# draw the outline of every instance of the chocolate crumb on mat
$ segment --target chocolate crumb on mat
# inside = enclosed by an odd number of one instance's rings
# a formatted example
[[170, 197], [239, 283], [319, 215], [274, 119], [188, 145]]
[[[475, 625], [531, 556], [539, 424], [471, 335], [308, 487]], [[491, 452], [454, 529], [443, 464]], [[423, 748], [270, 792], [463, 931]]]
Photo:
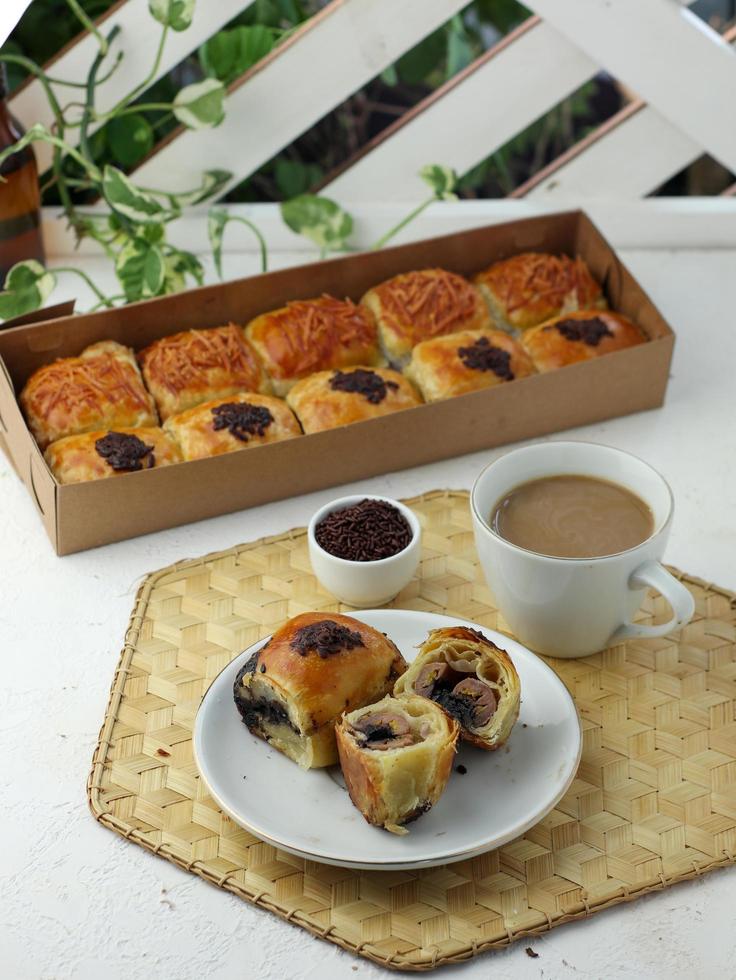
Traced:
[[396, 555], [408, 546], [412, 538], [411, 528], [402, 513], [390, 503], [367, 498], [354, 505], [327, 514], [315, 527], [315, 537], [318, 544], [331, 555], [350, 561], [375, 561]]
[[461, 775], [463, 775], [467, 774], [468, 770], [467, 769], [463, 764], [460, 764], [455, 767], [457, 772]]
[[530, 947], [526, 947], [525, 949], [526, 955], [530, 957], [531, 958], [538, 958], [539, 954], [536, 952]]

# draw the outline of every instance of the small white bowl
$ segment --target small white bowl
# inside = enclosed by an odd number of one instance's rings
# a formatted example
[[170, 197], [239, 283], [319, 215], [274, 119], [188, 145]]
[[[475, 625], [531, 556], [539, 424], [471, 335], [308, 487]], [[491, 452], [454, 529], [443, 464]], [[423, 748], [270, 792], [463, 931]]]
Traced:
[[[308, 543], [310, 559], [314, 573], [321, 584], [344, 603], [358, 607], [371, 608], [383, 605], [392, 600], [412, 579], [419, 563], [421, 548], [421, 528], [417, 518], [410, 508], [390, 497], [368, 494], [356, 494], [332, 500], [314, 514], [308, 526]], [[355, 561], [343, 559], [329, 553], [318, 544], [315, 535], [315, 528], [324, 517], [335, 511], [344, 509], [366, 499], [385, 501], [398, 509], [407, 521], [412, 532], [411, 541], [402, 551], [390, 557], [372, 561]]]

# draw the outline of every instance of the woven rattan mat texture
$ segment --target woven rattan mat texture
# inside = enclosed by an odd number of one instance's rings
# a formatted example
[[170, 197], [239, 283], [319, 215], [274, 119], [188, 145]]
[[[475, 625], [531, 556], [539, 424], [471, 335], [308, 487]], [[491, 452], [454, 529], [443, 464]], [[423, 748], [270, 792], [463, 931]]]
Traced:
[[[584, 749], [577, 778], [559, 805], [521, 839], [472, 860], [418, 872], [360, 872], [322, 865], [281, 852], [237, 826], [218, 810], [200, 782], [192, 757], [192, 727], [199, 702], [215, 675], [239, 652], [291, 616], [309, 609], [345, 609], [317, 585], [309, 564], [303, 528], [196, 560], [183, 562], [148, 576], [138, 594], [88, 782], [89, 802], [96, 819], [125, 838], [331, 942], [389, 967], [420, 970], [469, 959], [477, 954], [735, 861], [736, 847], [736, 598], [722, 589], [680, 575], [696, 598], [696, 616], [679, 636], [629, 643], [581, 660], [549, 661], [574, 695], [583, 725]], [[448, 613], [504, 630], [477, 565], [466, 492], [435, 491], [409, 501], [423, 524], [423, 558], [417, 576], [392, 605]], [[660, 598], [650, 598], [639, 618], [652, 623], [668, 615]]]

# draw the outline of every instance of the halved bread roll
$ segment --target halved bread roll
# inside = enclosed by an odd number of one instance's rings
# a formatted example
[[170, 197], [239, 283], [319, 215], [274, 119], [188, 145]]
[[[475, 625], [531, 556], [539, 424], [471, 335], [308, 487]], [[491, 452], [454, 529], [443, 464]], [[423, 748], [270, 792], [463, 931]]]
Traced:
[[433, 700], [460, 723], [463, 740], [490, 752], [505, 744], [518, 717], [520, 706], [520, 681], [514, 666], [507, 653], [478, 631], [463, 625], [432, 630], [407, 671], [397, 682], [394, 689], [395, 695], [414, 694]]
[[451, 770], [459, 732], [459, 724], [430, 700], [410, 694], [399, 697], [386, 696], [380, 701], [344, 715], [336, 728], [337, 745], [341, 766], [351, 799], [368, 822], [396, 834], [408, 834], [404, 825], [418, 818], [435, 804], [445, 789]]
[[234, 685], [235, 704], [250, 732], [266, 741], [305, 769], [329, 766], [338, 761], [334, 727], [342, 713], [374, 702], [388, 693], [407, 665], [394, 643], [382, 633], [352, 617], [331, 613], [310, 612], [296, 616], [275, 632], [267, 644], [254, 654], [239, 672]]

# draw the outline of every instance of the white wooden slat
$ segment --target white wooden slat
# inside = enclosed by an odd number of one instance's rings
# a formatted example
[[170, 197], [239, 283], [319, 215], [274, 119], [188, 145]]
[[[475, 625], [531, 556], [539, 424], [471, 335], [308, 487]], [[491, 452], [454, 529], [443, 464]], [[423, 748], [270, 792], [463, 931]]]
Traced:
[[[585, 210], [616, 248], [736, 248], [736, 197], [704, 197], [653, 198], [627, 201], [600, 198], [585, 201]], [[559, 211], [560, 207], [539, 199], [514, 200], [506, 199], [445, 202], [432, 204], [398, 234], [392, 245], [475, 227]], [[246, 217], [257, 225], [274, 254], [288, 253], [296, 264], [318, 259], [318, 251], [311, 241], [292, 232], [283, 224], [277, 204], [228, 205], [230, 214]], [[110, 268], [110, 262], [93, 242], [86, 240], [77, 248], [73, 234], [58, 218], [58, 209], [46, 208], [43, 214], [44, 241], [51, 265], [65, 264], [72, 255], [83, 261], [96, 257]], [[407, 215], [408, 205], [382, 202], [355, 203], [350, 209], [356, 223], [352, 244], [357, 248], [366, 248]], [[203, 256], [209, 252], [207, 233], [206, 207], [197, 207], [169, 226], [170, 239], [176, 244]], [[254, 237], [241, 225], [234, 224], [227, 227], [224, 251], [228, 254], [258, 257], [258, 245]], [[228, 263], [228, 277], [251, 274], [258, 265]]]
[[554, 164], [536, 179], [530, 189], [520, 187], [514, 196], [561, 202], [586, 197], [599, 197], [602, 193], [612, 197], [631, 198], [643, 197], [655, 189], [671, 176], [684, 168], [702, 153], [701, 147], [650, 106], [641, 104], [633, 114], [627, 114], [619, 124], [615, 124], [572, 154], [559, 165]]
[[0, 8], [0, 45], [4, 44], [7, 39], [19, 21], [25, 11], [30, 4], [31, 0], [4, 0]]
[[[703, 152], [701, 146], [663, 117], [656, 109], [639, 100], [625, 108], [514, 192], [513, 197], [531, 197], [563, 202], [581, 197], [598, 196], [603, 188], [612, 197], [642, 197], [650, 193], [671, 177], [695, 161]], [[736, 27], [722, 35], [731, 46], [736, 42]]]
[[[100, 29], [106, 35], [114, 25], [120, 25], [121, 31], [105, 63], [105, 67], [112, 66], [116, 51], [123, 50], [124, 57], [113, 76], [97, 88], [97, 109], [103, 112], [108, 110], [122, 97], [142, 82], [152, 67], [162, 30], [149, 14], [147, 0], [128, 0], [104, 19]], [[254, 0], [211, 0], [196, 4], [193, 22], [188, 30], [181, 32], [169, 31], [164, 52], [156, 78], [163, 76], [236, 15], [251, 4]], [[98, 49], [96, 38], [89, 34], [84, 34], [54, 61], [49, 70], [50, 76], [70, 81], [84, 81]], [[40, 121], [50, 128], [54, 120], [40, 83], [33, 80], [10, 99], [11, 112], [27, 126]], [[80, 90], [58, 85], [52, 87], [61, 106], [80, 98]], [[43, 144], [36, 144], [35, 148], [40, 171], [44, 170], [51, 164], [52, 150]], [[75, 144], [79, 131], [71, 128], [67, 134], [69, 141]]]
[[452, 80], [411, 115], [408, 121], [399, 121], [378, 144], [327, 185], [325, 193], [343, 202], [375, 199], [378, 195], [387, 200], [420, 200], [428, 191], [416, 175], [422, 165], [435, 162], [451, 166], [460, 174], [467, 172], [595, 74], [598, 66], [551, 26], [535, 18], [489, 52], [457, 80]]
[[559, 0], [530, 0], [531, 7], [619, 79], [636, 91], [638, 95], [706, 151], [732, 170], [736, 168], [736, 54], [725, 40], [687, 9], [668, 0]]
[[227, 99], [225, 120], [216, 130], [184, 131], [142, 164], [134, 178], [143, 185], [178, 190], [196, 186], [202, 170], [222, 166], [234, 172], [231, 186], [241, 181], [427, 35], [444, 23], [466, 4], [466, 0], [403, 0], [399, 16], [395, 0], [334, 0], [330, 6], [244, 78]]

